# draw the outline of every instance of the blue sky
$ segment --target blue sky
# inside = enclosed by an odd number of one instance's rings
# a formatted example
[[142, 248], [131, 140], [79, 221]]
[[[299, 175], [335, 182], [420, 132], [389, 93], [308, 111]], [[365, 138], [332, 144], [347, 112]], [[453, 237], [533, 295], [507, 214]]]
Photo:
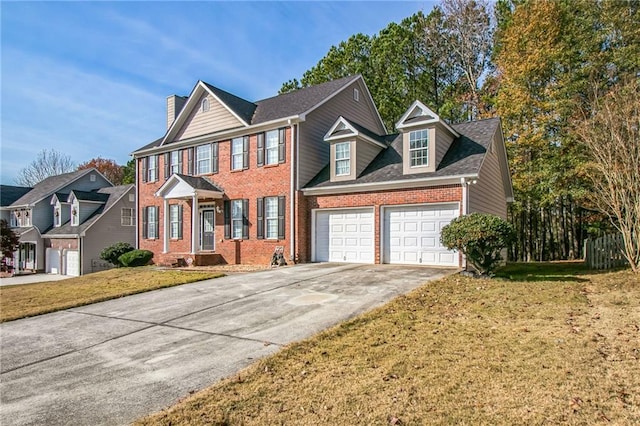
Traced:
[[252, 101], [275, 95], [284, 81], [299, 77], [321, 59], [330, 47], [356, 33], [375, 34], [392, 22], [397, 22], [421, 10], [427, 13], [433, 7], [433, 1], [393, 2], [87, 2], [2, 2], [0, 6], [1, 48], [1, 108], [0, 112], [1, 184], [12, 184], [19, 171], [30, 163], [41, 150], [52, 148], [69, 155], [77, 164], [96, 157], [109, 158], [123, 165], [132, 151], [163, 135], [166, 128], [166, 97], [172, 94], [187, 95], [199, 79]]

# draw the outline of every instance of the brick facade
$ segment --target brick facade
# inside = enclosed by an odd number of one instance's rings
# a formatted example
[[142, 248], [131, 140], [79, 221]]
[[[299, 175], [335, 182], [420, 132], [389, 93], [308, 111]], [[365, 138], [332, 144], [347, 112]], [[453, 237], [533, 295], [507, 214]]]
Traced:
[[385, 206], [419, 204], [433, 203], [462, 202], [462, 185], [446, 185], [433, 187], [357, 193], [334, 195], [319, 195], [305, 197], [301, 214], [297, 217], [302, 221], [300, 228], [304, 230], [299, 235], [299, 240], [298, 244], [301, 260], [306, 262], [311, 261], [311, 251], [312, 215], [314, 209], [331, 209], [365, 207], [374, 207], [375, 251], [375, 263], [381, 263], [380, 243], [381, 239], [380, 233], [381, 227], [381, 207]]
[[[249, 168], [244, 170], [231, 171], [231, 141], [227, 140], [218, 142], [218, 174], [203, 175], [224, 191], [224, 200], [248, 199], [249, 238], [244, 240], [230, 240], [224, 238], [224, 223], [223, 200], [203, 199], [198, 200], [199, 206], [216, 204], [215, 223], [215, 244], [216, 262], [232, 264], [240, 263], [255, 264], [269, 263], [276, 247], [284, 246], [285, 258], [289, 259], [290, 229], [290, 163], [291, 127], [285, 127], [285, 163], [257, 167], [257, 135], [249, 135]], [[183, 208], [183, 238], [179, 240], [169, 240], [169, 253], [163, 253], [164, 243], [164, 200], [154, 195], [166, 180], [164, 174], [164, 155], [158, 155], [159, 180], [155, 182], [139, 183], [139, 209], [138, 213], [140, 229], [142, 226], [143, 207], [159, 206], [158, 239], [143, 239], [141, 230], [139, 248], [154, 251], [154, 261], [159, 264], [171, 264], [178, 258], [195, 258], [191, 252], [192, 200], [169, 200], [169, 204], [181, 204]], [[285, 238], [280, 240], [257, 239], [257, 198], [285, 196]], [[185, 175], [188, 158], [184, 149], [182, 161]], [[142, 160], [138, 158], [138, 176], [142, 174]]]

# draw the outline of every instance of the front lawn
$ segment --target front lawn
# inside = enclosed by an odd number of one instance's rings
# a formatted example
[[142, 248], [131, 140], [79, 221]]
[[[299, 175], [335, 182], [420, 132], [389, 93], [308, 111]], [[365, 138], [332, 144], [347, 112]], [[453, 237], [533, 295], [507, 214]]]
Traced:
[[118, 268], [59, 281], [0, 287], [0, 322], [8, 321], [89, 304], [133, 294], [223, 276], [223, 273], [197, 272], [191, 272], [175, 270], [161, 270], [150, 267], [141, 268]]
[[456, 275], [428, 284], [388, 304], [302, 342], [290, 345], [280, 352], [158, 414], [139, 420], [138, 425], [210, 424], [214, 425], [317, 424], [407, 425], [420, 424], [640, 424], [640, 280], [630, 272], [591, 273], [575, 262], [555, 264], [511, 265], [500, 273], [518, 278], [474, 279]]

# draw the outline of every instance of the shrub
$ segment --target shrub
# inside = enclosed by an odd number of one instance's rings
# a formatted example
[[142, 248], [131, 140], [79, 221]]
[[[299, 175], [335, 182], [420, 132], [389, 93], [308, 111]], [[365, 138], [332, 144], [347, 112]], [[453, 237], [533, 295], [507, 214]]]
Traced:
[[153, 257], [153, 252], [146, 250], [134, 250], [123, 254], [117, 259], [121, 264], [126, 267], [134, 267], [145, 266], [150, 262]]
[[500, 252], [511, 243], [515, 235], [512, 225], [499, 217], [491, 214], [472, 213], [455, 219], [443, 228], [441, 234], [441, 243], [449, 249], [457, 249], [463, 253], [480, 274], [492, 274], [502, 259]]
[[122, 266], [118, 260], [120, 256], [135, 249], [129, 243], [123, 242], [118, 242], [104, 249], [100, 254], [100, 258], [111, 263], [112, 264], [118, 266]]

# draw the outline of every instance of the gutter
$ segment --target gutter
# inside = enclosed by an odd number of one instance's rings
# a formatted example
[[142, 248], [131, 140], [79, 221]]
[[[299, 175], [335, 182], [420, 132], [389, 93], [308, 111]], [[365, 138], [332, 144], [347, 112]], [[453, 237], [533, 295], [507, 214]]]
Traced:
[[424, 187], [444, 185], [460, 185], [462, 179], [469, 179], [473, 180], [478, 178], [478, 174], [469, 174], [467, 175], [460, 175], [441, 177], [431, 177], [416, 179], [399, 180], [393, 181], [381, 182], [363, 183], [347, 185], [338, 185], [315, 188], [310, 188], [302, 189], [305, 196], [314, 195], [325, 195], [364, 192], [385, 190], [402, 189], [416, 187]]

